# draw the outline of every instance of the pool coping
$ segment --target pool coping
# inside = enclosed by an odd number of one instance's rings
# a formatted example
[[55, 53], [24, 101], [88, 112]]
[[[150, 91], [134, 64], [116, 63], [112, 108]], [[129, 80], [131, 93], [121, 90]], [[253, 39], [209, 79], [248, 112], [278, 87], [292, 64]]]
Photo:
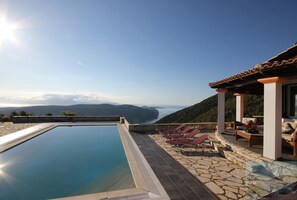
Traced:
[[117, 126], [125, 152], [131, 171], [136, 188], [104, 192], [81, 195], [65, 197], [55, 198], [61, 200], [74, 200], [107, 199], [111, 198], [124, 199], [169, 199], [168, 195], [144, 157], [130, 134], [127, 129], [124, 125], [114, 121], [112, 122], [74, 122], [44, 123], [19, 131], [0, 137], [0, 153], [43, 133], [59, 126], [105, 126], [112, 125]]

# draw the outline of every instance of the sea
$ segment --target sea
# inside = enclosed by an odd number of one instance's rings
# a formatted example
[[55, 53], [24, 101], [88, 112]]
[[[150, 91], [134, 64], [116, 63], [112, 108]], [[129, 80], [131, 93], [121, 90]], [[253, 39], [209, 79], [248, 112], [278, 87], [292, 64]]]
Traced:
[[187, 106], [163, 106], [161, 107], [155, 107], [159, 112], [158, 118], [153, 120], [147, 121], [141, 124], [152, 124], [156, 122], [162, 118], [168, 115], [178, 111], [186, 107]]

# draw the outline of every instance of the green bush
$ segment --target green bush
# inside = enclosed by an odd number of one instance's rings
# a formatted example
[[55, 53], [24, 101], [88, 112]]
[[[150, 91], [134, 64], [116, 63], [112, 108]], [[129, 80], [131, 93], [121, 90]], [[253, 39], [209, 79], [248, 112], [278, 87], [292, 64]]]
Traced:
[[4, 122], [10, 122], [11, 121], [9, 117], [7, 116], [5, 116], [1, 118], [1, 121]]
[[63, 112], [60, 114], [63, 116], [76, 116], [76, 113], [67, 111]]

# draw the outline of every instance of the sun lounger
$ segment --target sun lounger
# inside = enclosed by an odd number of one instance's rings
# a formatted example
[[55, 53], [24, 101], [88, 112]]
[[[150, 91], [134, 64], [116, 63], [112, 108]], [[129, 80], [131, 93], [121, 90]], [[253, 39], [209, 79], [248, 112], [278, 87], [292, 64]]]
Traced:
[[192, 129], [194, 128], [190, 126], [187, 126], [186, 128], [181, 131], [167, 131], [160, 134], [164, 137], [165, 137], [169, 135], [183, 135], [187, 133]]
[[187, 125], [183, 124], [180, 124], [178, 127], [174, 128], [167, 128], [167, 131], [179, 131]]
[[183, 135], [181, 134], [175, 134], [165, 135], [164, 137], [168, 139], [178, 140], [183, 139], [193, 139], [195, 136], [196, 135], [201, 131], [197, 129], [196, 129], [192, 130], [192, 131], [188, 133]]
[[175, 140], [165, 141], [168, 143], [174, 145], [180, 146], [182, 147], [188, 145], [186, 146], [191, 146], [195, 147], [199, 145], [205, 141], [208, 137], [208, 135], [206, 134], [203, 135], [194, 140]]
[[162, 133], [162, 132], [175, 131], [179, 131], [186, 126], [184, 125], [186, 124], [180, 124], [179, 126], [175, 128], [169, 127], [170, 128], [165, 128], [161, 129], [157, 128], [155, 130]]

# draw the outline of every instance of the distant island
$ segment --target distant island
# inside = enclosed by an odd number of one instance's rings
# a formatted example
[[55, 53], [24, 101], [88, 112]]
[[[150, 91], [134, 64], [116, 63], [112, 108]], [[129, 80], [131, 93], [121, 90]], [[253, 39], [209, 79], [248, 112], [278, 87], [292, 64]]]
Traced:
[[17, 107], [10, 107], [0, 108], [0, 115], [2, 119], [9, 119], [10, 116], [15, 115], [48, 115], [46, 116], [66, 114], [80, 116], [115, 116], [122, 115], [131, 123], [141, 123], [152, 120], [157, 119], [159, 114], [158, 110], [153, 107], [149, 107], [145, 106], [141, 107], [132, 105], [123, 105], [101, 104], [76, 104], [78, 105], [62, 106], [55, 105], [41, 106]]

